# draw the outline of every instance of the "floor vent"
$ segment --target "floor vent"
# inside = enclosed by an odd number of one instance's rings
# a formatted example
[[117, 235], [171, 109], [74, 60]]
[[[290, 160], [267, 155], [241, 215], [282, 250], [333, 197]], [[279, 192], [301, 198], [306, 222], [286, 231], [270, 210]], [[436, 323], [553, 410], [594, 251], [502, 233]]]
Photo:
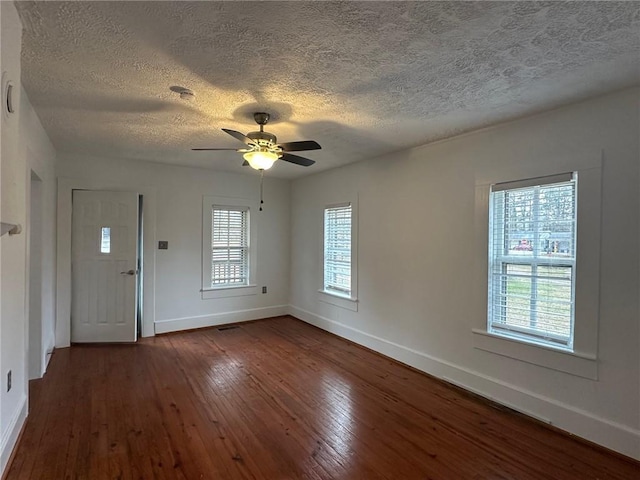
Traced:
[[230, 330], [240, 328], [236, 325], [234, 326], [227, 326], [218, 328], [217, 330], [220, 331]]

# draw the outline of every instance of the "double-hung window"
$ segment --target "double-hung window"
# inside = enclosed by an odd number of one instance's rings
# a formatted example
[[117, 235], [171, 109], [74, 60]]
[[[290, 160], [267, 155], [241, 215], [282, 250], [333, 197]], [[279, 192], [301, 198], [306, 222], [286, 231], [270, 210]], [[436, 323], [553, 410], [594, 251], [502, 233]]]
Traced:
[[575, 307], [577, 201], [577, 174], [568, 173], [555, 176], [492, 185], [490, 194], [489, 207], [488, 332], [526, 342], [540, 344], [573, 351]]
[[257, 294], [256, 279], [256, 232], [255, 219], [251, 214], [251, 201], [239, 198], [204, 196], [203, 201], [202, 274], [202, 297], [208, 299]]
[[323, 290], [327, 293], [347, 297], [352, 297], [352, 205], [350, 203], [324, 208], [324, 275]]
[[245, 207], [222, 206], [214, 205], [212, 209], [211, 248], [211, 287], [226, 287], [247, 285], [249, 276], [249, 209]]

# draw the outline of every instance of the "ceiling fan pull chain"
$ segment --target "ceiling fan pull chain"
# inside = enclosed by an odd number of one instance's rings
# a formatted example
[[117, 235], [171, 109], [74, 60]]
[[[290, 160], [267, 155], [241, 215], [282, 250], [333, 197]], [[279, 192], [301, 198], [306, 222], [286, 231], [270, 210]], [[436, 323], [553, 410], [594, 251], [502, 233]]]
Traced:
[[261, 175], [260, 178], [260, 204], [259, 211], [261, 211], [263, 210], [262, 205], [264, 203], [263, 200], [263, 184], [264, 170], [260, 170]]

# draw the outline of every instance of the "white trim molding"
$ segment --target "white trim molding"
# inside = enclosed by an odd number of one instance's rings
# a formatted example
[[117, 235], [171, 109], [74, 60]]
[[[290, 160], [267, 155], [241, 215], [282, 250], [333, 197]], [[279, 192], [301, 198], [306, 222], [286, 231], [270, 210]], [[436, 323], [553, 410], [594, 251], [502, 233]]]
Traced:
[[[258, 259], [257, 261], [258, 225], [257, 214], [259, 210], [257, 200], [246, 198], [204, 195], [202, 201], [202, 281], [201, 296], [203, 300], [252, 295], [258, 295], [259, 289], [256, 284]], [[233, 209], [240, 208], [246, 209], [248, 213], [249, 246], [248, 253], [248, 284], [244, 285], [232, 286], [227, 285], [219, 287], [211, 287], [211, 281], [212, 273], [211, 269], [212, 259], [211, 241], [212, 237], [212, 210], [215, 206], [222, 208], [228, 207]]]
[[72, 190], [99, 190], [122, 191], [136, 191], [143, 196], [143, 213], [144, 217], [143, 228], [143, 269], [144, 273], [143, 286], [143, 304], [142, 337], [153, 336], [153, 330], [155, 311], [155, 263], [156, 191], [155, 187], [142, 187], [135, 189], [96, 180], [68, 178], [60, 177], [58, 181], [57, 204], [57, 242], [56, 313], [56, 319], [55, 346], [60, 348], [69, 346], [71, 337], [71, 242], [72, 220]]
[[322, 302], [326, 303], [346, 309], [356, 312], [358, 311], [358, 299], [353, 297], [340, 296], [332, 292], [323, 290], [318, 290], [318, 300]]
[[27, 413], [27, 396], [23, 395], [20, 401], [5, 430], [0, 443], [0, 475], [4, 472], [20, 434], [22, 427], [26, 421]]
[[576, 351], [570, 352], [542, 345], [535, 345], [521, 342], [515, 339], [496, 335], [481, 329], [473, 329], [475, 348], [547, 368], [594, 380], [598, 378], [598, 367], [596, 355], [590, 354], [583, 354]]
[[[538, 165], [515, 168], [507, 172], [482, 172], [475, 185], [475, 235], [474, 248], [475, 258], [473, 303], [478, 314], [473, 320], [473, 339], [475, 348], [551, 369], [594, 380], [598, 380], [598, 336], [600, 284], [600, 257], [602, 186], [602, 152], [587, 152], [558, 162], [558, 166]], [[491, 185], [521, 179], [542, 177], [563, 172], [577, 172], [577, 240], [575, 291], [575, 316], [573, 350], [562, 353], [545, 346], [491, 334], [487, 328], [488, 255], [489, 195]]]
[[160, 334], [185, 330], [209, 327], [239, 322], [255, 320], [280, 316], [288, 314], [288, 305], [277, 305], [268, 307], [240, 310], [213, 314], [198, 316], [177, 318], [155, 321], [155, 333]]

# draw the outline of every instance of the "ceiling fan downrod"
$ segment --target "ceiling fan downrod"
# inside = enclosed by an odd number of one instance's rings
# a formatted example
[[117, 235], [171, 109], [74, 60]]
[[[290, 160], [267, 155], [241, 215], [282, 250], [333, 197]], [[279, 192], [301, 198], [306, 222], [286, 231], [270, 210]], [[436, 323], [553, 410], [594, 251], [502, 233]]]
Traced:
[[270, 114], [265, 112], [255, 112], [253, 116], [254, 117], [254, 121], [260, 126], [260, 132], [264, 132], [264, 127], [268, 122], [270, 118]]

